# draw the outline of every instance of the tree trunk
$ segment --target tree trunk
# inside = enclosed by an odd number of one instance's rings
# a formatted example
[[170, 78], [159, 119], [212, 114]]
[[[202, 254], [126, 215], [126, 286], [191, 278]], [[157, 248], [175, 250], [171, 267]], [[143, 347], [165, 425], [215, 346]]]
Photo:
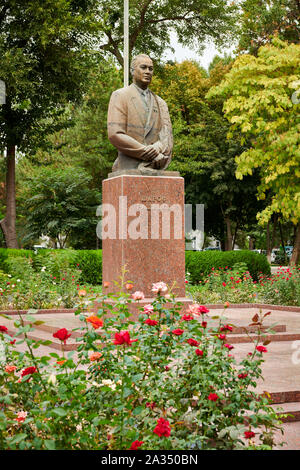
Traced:
[[296, 235], [293, 250], [292, 256], [290, 260], [290, 265], [294, 265], [298, 264], [300, 256], [300, 222], [297, 226]]
[[16, 205], [15, 182], [15, 146], [11, 145], [7, 150], [6, 163], [6, 183], [5, 187], [6, 195], [6, 214], [4, 218], [0, 221], [0, 225], [4, 235], [7, 248], [18, 248], [18, 244], [16, 230]]
[[236, 222], [236, 225], [233, 238], [232, 241], [232, 245], [231, 250], [234, 250], [234, 247], [236, 239], [237, 233], [239, 226], [238, 222]]
[[225, 250], [228, 251], [232, 250], [232, 237], [231, 226], [231, 222], [229, 217], [225, 217], [226, 231], [226, 235]]
[[267, 224], [266, 235], [266, 249], [267, 253], [266, 254], [268, 262], [271, 264], [271, 253], [272, 249], [270, 237], [270, 222], [269, 220]]
[[278, 223], [279, 227], [281, 242], [281, 244], [283, 249], [285, 264], [288, 264], [288, 260], [285, 248], [285, 244], [283, 236], [282, 227], [280, 222]]

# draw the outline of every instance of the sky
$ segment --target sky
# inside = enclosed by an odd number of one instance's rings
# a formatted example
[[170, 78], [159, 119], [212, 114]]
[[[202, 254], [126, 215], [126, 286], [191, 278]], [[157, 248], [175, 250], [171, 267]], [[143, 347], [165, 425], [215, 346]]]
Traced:
[[175, 33], [171, 35], [172, 46], [173, 46], [175, 50], [175, 54], [167, 50], [162, 59], [167, 60], [173, 60], [179, 62], [192, 59], [197, 61], [202, 66], [207, 70], [210, 63], [213, 59], [215, 55], [222, 55], [226, 52], [228, 54], [233, 51], [234, 47], [228, 48], [223, 48], [221, 52], [217, 50], [213, 43], [207, 43], [207, 44], [202, 56], [199, 55], [196, 51], [191, 49], [187, 47], [184, 47], [178, 44], [176, 35]]

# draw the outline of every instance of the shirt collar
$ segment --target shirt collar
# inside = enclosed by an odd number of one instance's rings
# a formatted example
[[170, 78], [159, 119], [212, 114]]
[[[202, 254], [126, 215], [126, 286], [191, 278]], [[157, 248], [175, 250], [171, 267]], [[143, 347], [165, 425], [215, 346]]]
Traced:
[[144, 94], [149, 94], [150, 92], [150, 91], [147, 87], [145, 90], [141, 88], [137, 85], [134, 83], [133, 83], [136, 88], [139, 92], [139, 93]]

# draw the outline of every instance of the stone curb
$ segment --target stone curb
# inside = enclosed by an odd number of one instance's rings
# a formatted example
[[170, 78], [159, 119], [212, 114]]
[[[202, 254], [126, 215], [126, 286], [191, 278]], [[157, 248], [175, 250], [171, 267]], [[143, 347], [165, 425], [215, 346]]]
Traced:
[[[208, 308], [215, 309], [240, 308], [259, 308], [266, 309], [283, 311], [300, 312], [300, 306], [287, 306], [266, 304], [246, 303], [242, 304], [231, 304], [230, 303], [228, 307], [224, 307], [224, 304], [204, 304]], [[75, 308], [71, 309], [66, 309], [62, 308], [60, 309], [38, 309], [33, 315], [40, 314], [50, 314], [71, 313], [75, 313], [76, 309]], [[32, 310], [34, 309], [22, 310], [16, 310], [10, 309], [12, 310], [6, 310], [0, 311], [0, 315], [16, 315], [20, 314], [23, 315], [28, 313], [28, 310]], [[137, 303], [133, 303], [130, 305], [137, 305]]]

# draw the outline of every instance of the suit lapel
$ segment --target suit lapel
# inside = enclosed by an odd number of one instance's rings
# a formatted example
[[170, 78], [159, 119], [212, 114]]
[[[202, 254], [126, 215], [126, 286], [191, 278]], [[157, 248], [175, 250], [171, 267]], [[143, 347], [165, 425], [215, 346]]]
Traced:
[[138, 91], [134, 85], [135, 84], [131, 84], [130, 89], [130, 99], [134, 106], [136, 110], [138, 116], [143, 126], [144, 128], [146, 124], [145, 117], [145, 109]]
[[152, 92], [150, 93], [151, 99], [150, 109], [149, 113], [147, 123], [145, 127], [145, 137], [146, 137], [153, 127], [159, 115], [159, 110], [157, 101], [154, 94]]
[[155, 122], [159, 116], [159, 109], [157, 101], [154, 94], [150, 90], [150, 96], [151, 98], [149, 114], [147, 119], [144, 117], [146, 116], [145, 109], [142, 99], [139, 93], [134, 84], [131, 84], [129, 88], [130, 100], [135, 108], [138, 117], [140, 121], [144, 128], [144, 138], [148, 135], [155, 123]]

